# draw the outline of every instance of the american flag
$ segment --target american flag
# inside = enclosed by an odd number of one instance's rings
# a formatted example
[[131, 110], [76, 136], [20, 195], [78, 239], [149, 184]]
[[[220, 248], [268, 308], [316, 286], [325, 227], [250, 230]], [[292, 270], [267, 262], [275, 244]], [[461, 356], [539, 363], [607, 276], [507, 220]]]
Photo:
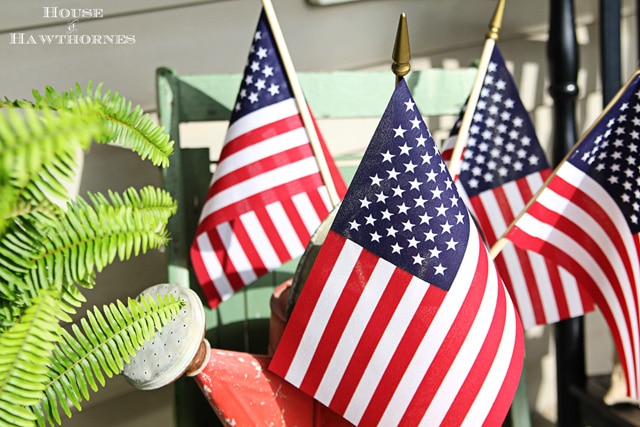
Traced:
[[[333, 207], [323, 181], [277, 48], [267, 19], [263, 10], [253, 40], [249, 56], [217, 168], [213, 177], [191, 250], [192, 264], [209, 304], [212, 308], [261, 276], [302, 254], [312, 234]], [[339, 197], [345, 194], [346, 186], [321, 139], [322, 147]]]
[[[464, 150], [457, 185], [489, 246], [493, 246], [542, 185], [551, 172], [543, 150], [537, 138], [533, 124], [519, 96], [517, 88], [500, 52], [496, 45], [493, 50], [476, 109], [473, 116], [466, 146]], [[552, 323], [564, 319], [581, 315], [594, 309], [590, 295], [577, 285], [575, 278], [565, 270], [537, 253], [523, 250], [508, 243], [495, 259], [495, 263], [515, 303], [525, 328]], [[460, 119], [443, 149], [443, 157], [447, 157], [453, 147], [459, 127]]]
[[357, 171], [309, 275], [270, 365], [270, 369], [357, 425], [369, 426], [378, 425], [499, 425], [506, 415], [519, 381], [523, 362], [523, 333], [520, 320], [454, 184], [405, 83], [402, 79], [395, 91]]
[[640, 146], [640, 75], [635, 75], [625, 89], [583, 138], [524, 215], [515, 224], [506, 237], [522, 248], [535, 251], [555, 260], [575, 276], [591, 295], [601, 311], [612, 333], [627, 380], [629, 396], [637, 400], [640, 395], [638, 388], [639, 366], [638, 284], [640, 280], [639, 245], [640, 221], [640, 158], [638, 154]]

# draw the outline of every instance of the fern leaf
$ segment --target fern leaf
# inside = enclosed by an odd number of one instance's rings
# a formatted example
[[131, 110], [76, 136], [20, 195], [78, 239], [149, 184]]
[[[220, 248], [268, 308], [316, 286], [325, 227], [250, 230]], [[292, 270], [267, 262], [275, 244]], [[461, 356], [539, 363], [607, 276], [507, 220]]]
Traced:
[[35, 418], [33, 414], [27, 407], [38, 403], [44, 397], [44, 385], [48, 379], [48, 360], [51, 352], [59, 338], [61, 329], [58, 322], [59, 307], [57, 294], [51, 291], [47, 291], [38, 296], [20, 318], [20, 322], [15, 324], [0, 335], [0, 346], [3, 350], [0, 360], [0, 409], [0, 425], [23, 426], [33, 425]]
[[[23, 226], [13, 229], [0, 240], [0, 301], [4, 299], [22, 303], [21, 308], [28, 305], [29, 299], [41, 289], [54, 288], [61, 290], [64, 296], [74, 285], [93, 287], [95, 274], [118, 258], [123, 261], [143, 253], [152, 248], [159, 248], [165, 245], [168, 239], [166, 227], [167, 220], [176, 211], [175, 203], [166, 191], [149, 189], [138, 192], [132, 189], [126, 191], [123, 196], [112, 195], [113, 205], [106, 197], [96, 194], [89, 194], [93, 205], [80, 198], [69, 204], [67, 209], [56, 221], [37, 227], [33, 221], [23, 221]], [[71, 312], [76, 305], [71, 298], [65, 307]], [[4, 324], [11, 324], [14, 318], [0, 319]], [[0, 315], [17, 313], [6, 313], [0, 310]]]
[[0, 231], [5, 229], [8, 218], [29, 210], [39, 205], [45, 207], [44, 200], [48, 199], [47, 194], [61, 195], [66, 193], [62, 184], [74, 173], [69, 170], [71, 157], [76, 155], [78, 150], [87, 148], [93, 139], [100, 136], [103, 132], [95, 111], [86, 105], [82, 108], [54, 112], [46, 107], [37, 112], [32, 109], [26, 109], [20, 113], [13, 109], [9, 109], [0, 114], [0, 195], [4, 203], [0, 203]]
[[81, 411], [81, 401], [90, 400], [90, 390], [94, 392], [105, 384], [105, 375], [110, 378], [121, 371], [125, 364], [144, 343], [154, 337], [156, 332], [177, 315], [183, 303], [170, 294], [156, 299], [150, 296], [142, 296], [140, 301], [129, 299], [127, 307], [120, 301], [103, 307], [102, 312], [96, 308], [87, 312], [87, 316], [80, 320], [80, 326], [74, 325], [71, 332], [63, 332], [63, 341], [54, 349], [51, 364], [53, 374], [46, 386], [47, 396], [34, 408], [43, 426], [45, 419], [49, 424], [60, 423], [59, 407], [68, 417], [72, 416], [66, 401]]
[[107, 91], [102, 94], [102, 84], [98, 84], [94, 91], [91, 81], [84, 91], [79, 84], [65, 92], [58, 93], [54, 88], [48, 86], [43, 94], [37, 91], [33, 92], [35, 102], [21, 101], [20, 105], [29, 105], [35, 108], [47, 107], [54, 109], [64, 109], [81, 100], [99, 106], [98, 116], [103, 119], [103, 125], [106, 132], [104, 136], [96, 141], [104, 143], [113, 142], [129, 148], [136, 152], [143, 160], [149, 158], [155, 165], [165, 167], [169, 164], [169, 157], [173, 150], [173, 142], [169, 140], [169, 136], [164, 132], [164, 128], [155, 124], [148, 114], [145, 114], [141, 107], [133, 104], [117, 92]]

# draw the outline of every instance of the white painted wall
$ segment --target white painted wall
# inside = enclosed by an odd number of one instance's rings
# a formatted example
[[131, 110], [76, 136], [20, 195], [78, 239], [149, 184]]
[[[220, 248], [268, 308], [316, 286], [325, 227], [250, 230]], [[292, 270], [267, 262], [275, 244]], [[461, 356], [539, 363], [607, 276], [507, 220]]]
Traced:
[[[32, 90], [51, 85], [62, 91], [75, 83], [104, 82], [105, 87], [116, 90], [151, 113], [155, 111], [154, 71], [158, 66], [172, 66], [182, 73], [241, 72], [260, 9], [259, 0], [204, 1], [200, 0], [44, 0], [4, 1], [0, 5], [0, 96], [27, 98]], [[295, 66], [299, 71], [388, 67], [399, 14], [407, 13], [415, 68], [466, 66], [478, 58], [495, 0], [374, 0], [320, 8], [301, 0], [273, 0]], [[547, 93], [548, 73], [546, 62], [547, 3], [524, 0], [508, 1], [499, 45], [519, 85], [522, 97], [535, 122], [540, 140], [547, 145], [551, 137], [551, 101]], [[136, 392], [118, 378], [92, 400], [82, 412], [64, 425], [121, 426], [172, 426], [172, 387], [153, 392]], [[161, 184], [159, 171], [122, 148], [99, 146], [87, 153], [80, 191], [124, 188], [128, 185]], [[580, 132], [585, 129], [601, 111], [596, 0], [580, 0], [576, 4], [581, 63], [578, 114]], [[552, 328], [537, 328], [527, 333], [527, 370], [531, 403], [540, 414], [539, 425], [555, 420], [555, 388]], [[99, 278], [98, 289], [87, 294], [95, 304], [136, 295], [143, 289], [166, 279], [163, 254], [152, 253], [134, 261], [109, 267]], [[326, 121], [319, 123], [334, 154], [365, 148], [377, 122]], [[612, 352], [609, 335], [598, 313], [587, 317], [588, 370], [607, 373], [611, 366]], [[625, 0], [623, 22], [623, 81], [637, 66], [635, 1]], [[40, 35], [68, 36], [121, 35], [135, 38], [135, 44], [111, 45], [52, 45], [40, 43]], [[209, 141], [220, 144], [225, 126], [191, 125], [184, 128], [194, 145]], [[81, 20], [44, 18], [53, 13], [52, 8], [100, 8], [103, 18]], [[436, 137], [444, 138], [453, 119], [428, 122]], [[19, 44], [33, 36], [36, 44]]]

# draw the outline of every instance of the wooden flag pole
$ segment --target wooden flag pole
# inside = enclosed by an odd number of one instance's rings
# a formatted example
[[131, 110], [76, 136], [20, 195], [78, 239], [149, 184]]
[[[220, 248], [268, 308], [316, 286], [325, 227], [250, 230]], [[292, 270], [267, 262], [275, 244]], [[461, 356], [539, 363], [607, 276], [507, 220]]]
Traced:
[[410, 69], [410, 62], [411, 56], [407, 21], [406, 16], [403, 12], [399, 20], [392, 57], [393, 62], [391, 68], [396, 77], [396, 86], [403, 77], [409, 73]]
[[303, 124], [307, 134], [319, 168], [322, 178], [327, 189], [330, 200], [334, 207], [340, 203], [340, 198], [338, 194], [332, 177], [311, 115], [300, 85], [281, 30], [271, 0], [262, 0], [263, 8], [268, 21], [284, 67], [294, 98], [302, 119]]
[[473, 117], [473, 113], [476, 109], [477, 105], [492, 53], [499, 36], [499, 32], [501, 28], [504, 14], [505, 0], [499, 0], [490, 24], [479, 63], [478, 69], [461, 123], [449, 164], [449, 170], [455, 177], [460, 166], [462, 159], [462, 152], [468, 140], [468, 135]]
[[547, 188], [551, 180], [556, 176], [559, 169], [568, 159], [582, 142], [585, 138], [611, 109], [624, 93], [635, 78], [640, 77], [640, 69], [637, 69], [611, 100], [606, 107], [588, 129], [573, 146], [552, 172], [545, 182], [523, 209], [511, 223], [499, 239], [494, 244], [490, 250], [491, 257], [495, 258], [506, 245], [509, 240], [505, 237], [513, 227], [526, 213], [531, 206], [539, 197], [543, 190]]

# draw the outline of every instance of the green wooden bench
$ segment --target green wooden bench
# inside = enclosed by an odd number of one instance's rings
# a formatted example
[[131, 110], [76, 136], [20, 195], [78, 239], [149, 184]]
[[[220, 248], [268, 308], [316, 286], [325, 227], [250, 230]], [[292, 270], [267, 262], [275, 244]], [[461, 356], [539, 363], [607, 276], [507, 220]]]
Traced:
[[[241, 74], [181, 75], [169, 68], [159, 68], [157, 72], [158, 109], [160, 122], [175, 142], [175, 149], [170, 166], [164, 172], [164, 184], [178, 202], [178, 211], [169, 224], [171, 239], [168, 249], [168, 279], [172, 283], [190, 287], [199, 292], [199, 286], [190, 266], [189, 251], [211, 178], [211, 165], [209, 148], [186, 148], [181, 140], [180, 124], [190, 122], [227, 121], [238, 92]], [[297, 73], [300, 83], [314, 115], [322, 128], [322, 119], [379, 119], [384, 111], [395, 85], [395, 78], [391, 71], [338, 71]], [[257, 353], [267, 353], [270, 311], [269, 300], [275, 287], [294, 275], [298, 260], [293, 260], [278, 270], [261, 278], [212, 310], [205, 308], [207, 323], [207, 337], [212, 347]], [[456, 116], [468, 95], [476, 73], [474, 68], [455, 70], [431, 69], [412, 72], [405, 78], [423, 116]], [[176, 385], [176, 404], [177, 424], [181, 427], [218, 425], [218, 420], [191, 379], [182, 379]], [[528, 421], [514, 421], [529, 417], [525, 389], [512, 407], [513, 425], [528, 426]], [[348, 182], [355, 171], [357, 160], [352, 157], [336, 159], [338, 166]], [[367, 142], [372, 135], [366, 135]], [[331, 148], [332, 141], [326, 142]]]

